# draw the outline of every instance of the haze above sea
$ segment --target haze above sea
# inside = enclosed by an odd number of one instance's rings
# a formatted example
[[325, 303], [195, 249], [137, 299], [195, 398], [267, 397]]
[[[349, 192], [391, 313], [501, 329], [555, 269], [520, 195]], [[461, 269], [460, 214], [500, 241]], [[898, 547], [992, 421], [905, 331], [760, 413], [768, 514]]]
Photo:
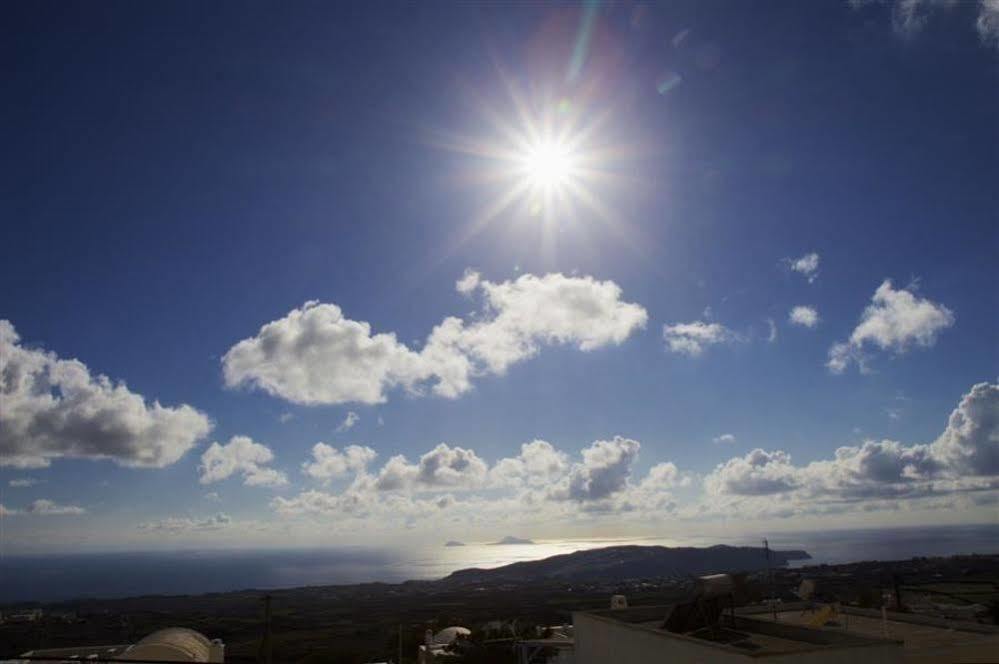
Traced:
[[[234, 551], [197, 551], [11, 556], [0, 558], [0, 603], [32, 601], [51, 602], [85, 597], [106, 598], [158, 594], [197, 594], [248, 589], [268, 589], [381, 581], [391, 583], [414, 579], [439, 579], [458, 569], [473, 567], [488, 568], [586, 549], [618, 545], [707, 546], [718, 544], [761, 546], [760, 538], [677, 537], [673, 538], [588, 539], [538, 540], [533, 544], [500, 545], [475, 543], [452, 547], [441, 545], [399, 550], [370, 548]], [[795, 564], [802, 565], [976, 553], [999, 553], [999, 524], [888, 529], [834, 530], [775, 534], [769, 538], [771, 548], [779, 550], [805, 549], [813, 558]]]

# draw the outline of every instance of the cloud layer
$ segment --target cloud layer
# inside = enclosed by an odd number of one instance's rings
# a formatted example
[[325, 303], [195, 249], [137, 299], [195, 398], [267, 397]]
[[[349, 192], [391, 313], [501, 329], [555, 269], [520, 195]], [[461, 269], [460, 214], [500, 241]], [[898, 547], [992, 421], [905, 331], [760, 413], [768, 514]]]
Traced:
[[639, 305], [622, 301], [620, 288], [613, 282], [558, 274], [524, 275], [512, 281], [492, 284], [474, 272], [467, 272], [456, 286], [463, 294], [480, 294], [483, 308], [470, 320], [448, 316], [432, 330], [420, 352], [411, 350], [391, 333], [373, 333], [369, 323], [346, 318], [338, 306], [313, 301], [262, 327], [257, 335], [234, 344], [223, 358], [223, 373], [228, 386], [252, 386], [287, 400], [301, 404], [382, 403], [394, 387], [421, 394], [427, 387], [440, 396], [454, 398], [470, 390], [475, 376], [504, 373], [509, 366], [536, 355], [544, 345], [565, 344], [587, 351], [622, 342], [647, 323], [647, 312]]
[[56, 458], [110, 459], [122, 466], [150, 468], [160, 468], [173, 464], [210, 432], [212, 425], [208, 417], [190, 406], [166, 407], [155, 401], [150, 404], [140, 395], [102, 375], [93, 375], [81, 361], [60, 359], [54, 353], [23, 347], [13, 325], [8, 320], [0, 320], [0, 356], [3, 360], [0, 388], [0, 465], [27, 468], [47, 467]]
[[757, 449], [718, 465], [704, 480], [708, 495], [746, 497], [789, 495], [804, 506], [828, 502], [852, 502], [880, 499], [914, 498], [965, 492], [991, 491], [999, 488], [999, 385], [982, 383], [973, 386], [954, 409], [942, 434], [933, 443], [908, 445], [892, 440], [868, 440], [859, 445], [838, 447], [832, 459], [815, 461], [802, 466], [794, 465], [786, 452]]
[[321, 443], [313, 447], [313, 458], [302, 467], [307, 475], [324, 482], [334, 479], [345, 482], [339, 491], [308, 489], [292, 497], [275, 497], [271, 506], [280, 514], [343, 518], [377, 518], [377, 522], [412, 524], [421, 519], [472, 519], [488, 524], [504, 520], [564, 522], [608, 514], [641, 518], [769, 517], [832, 511], [882, 509], [890, 501], [935, 499], [951, 496], [989, 497], [999, 491], [999, 385], [983, 383], [971, 387], [951, 414], [943, 432], [933, 443], [907, 444], [889, 440], [870, 440], [838, 448], [831, 457], [798, 465], [786, 451], [755, 449], [720, 463], [697, 484], [693, 473], [683, 471], [670, 461], [659, 461], [642, 476], [634, 471], [643, 445], [620, 435], [583, 446], [575, 458], [545, 440], [535, 440], [521, 444], [518, 454], [489, 463], [470, 448], [441, 443], [412, 462], [401, 455], [391, 457], [379, 468], [371, 468], [376, 453], [369, 448], [351, 446], [341, 451]]

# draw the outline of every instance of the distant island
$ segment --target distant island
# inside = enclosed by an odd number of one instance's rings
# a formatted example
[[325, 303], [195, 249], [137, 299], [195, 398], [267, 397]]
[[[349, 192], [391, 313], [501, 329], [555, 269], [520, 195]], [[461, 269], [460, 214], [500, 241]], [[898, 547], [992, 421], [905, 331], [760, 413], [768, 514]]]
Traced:
[[[442, 579], [440, 583], [511, 583], [550, 580], [599, 581], [647, 578], [679, 577], [732, 571], [755, 571], [767, 568], [766, 550], [758, 547], [737, 547], [720, 545], [703, 548], [628, 545], [578, 551], [533, 561], [518, 562], [491, 569], [472, 568], [459, 570]], [[811, 559], [806, 551], [778, 551], [770, 550], [770, 565], [777, 567], [785, 567], [788, 561]], [[518, 544], [524, 541], [507, 537], [499, 543], [512, 539]]]
[[496, 542], [490, 543], [493, 545], [531, 545], [536, 543], [529, 539], [520, 538], [510, 535], [509, 535]]
[[457, 547], [466, 546], [463, 542], [455, 540], [450, 540], [445, 543], [444, 547]]

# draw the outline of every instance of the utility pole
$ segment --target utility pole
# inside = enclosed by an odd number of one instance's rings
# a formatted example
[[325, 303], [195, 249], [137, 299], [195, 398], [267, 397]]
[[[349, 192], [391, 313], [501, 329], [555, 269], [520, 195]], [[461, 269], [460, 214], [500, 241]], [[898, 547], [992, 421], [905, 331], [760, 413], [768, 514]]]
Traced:
[[271, 615], [271, 604], [272, 596], [268, 594], [262, 598], [264, 605], [264, 633], [259, 647], [258, 656], [258, 664], [272, 664], [272, 638]]
[[775, 623], [777, 620], [777, 615], [774, 590], [774, 583], [771, 562], [771, 556], [768, 541], [765, 537], [763, 540], [763, 544], [765, 551], [767, 567], [767, 573], [770, 599], [769, 600], [772, 611], [772, 616]]

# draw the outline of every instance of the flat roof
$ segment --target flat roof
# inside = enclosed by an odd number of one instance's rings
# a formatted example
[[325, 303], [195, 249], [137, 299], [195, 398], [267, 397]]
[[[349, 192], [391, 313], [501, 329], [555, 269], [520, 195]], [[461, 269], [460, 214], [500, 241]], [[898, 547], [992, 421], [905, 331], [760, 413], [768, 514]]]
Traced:
[[[903, 640], [905, 650], [917, 650], [977, 644], [994, 644], [999, 653], [999, 627], [970, 622], [928, 617], [916, 614], [906, 614], [886, 611], [887, 621], [883, 621], [879, 611], [860, 609], [856, 607], [841, 607], [840, 615], [834, 624], [820, 627], [824, 631], [836, 633], [847, 633], [870, 637], [884, 637], [887, 626], [887, 638]], [[814, 616], [817, 609], [803, 603], [784, 607], [777, 611], [777, 623], [792, 625], [806, 625]], [[758, 610], [754, 608], [751, 612], [744, 609], [738, 612], [744, 615], [751, 615], [758, 620], [773, 621], [772, 613], [764, 608]]]
[[674, 633], [664, 628], [664, 621], [673, 605], [656, 606], [576, 612], [605, 621], [620, 623], [628, 628], [653, 633], [662, 638], [692, 641], [708, 647], [722, 648], [728, 651], [752, 657], [820, 650], [876, 646], [901, 647], [901, 641], [856, 633], [831, 632], [788, 623], [776, 622], [738, 614], [733, 617], [727, 613], [722, 616], [719, 626], [686, 633]]

